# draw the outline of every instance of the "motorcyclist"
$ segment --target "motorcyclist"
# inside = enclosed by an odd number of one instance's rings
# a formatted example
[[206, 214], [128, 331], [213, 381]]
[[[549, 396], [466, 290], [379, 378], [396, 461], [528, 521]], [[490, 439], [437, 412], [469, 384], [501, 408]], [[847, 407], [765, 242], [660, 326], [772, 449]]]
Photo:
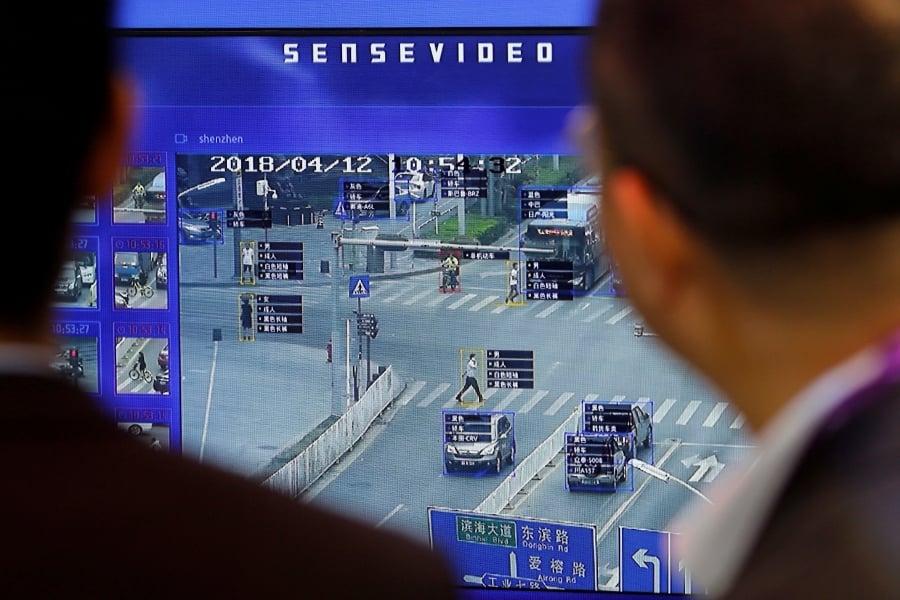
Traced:
[[145, 197], [145, 188], [139, 181], [134, 187], [132, 191], [132, 195], [136, 207], [140, 209], [143, 205]]
[[459, 260], [456, 255], [451, 253], [444, 258], [441, 264], [443, 269], [442, 283], [440, 289], [444, 292], [448, 286], [449, 287], [454, 290], [458, 285]]

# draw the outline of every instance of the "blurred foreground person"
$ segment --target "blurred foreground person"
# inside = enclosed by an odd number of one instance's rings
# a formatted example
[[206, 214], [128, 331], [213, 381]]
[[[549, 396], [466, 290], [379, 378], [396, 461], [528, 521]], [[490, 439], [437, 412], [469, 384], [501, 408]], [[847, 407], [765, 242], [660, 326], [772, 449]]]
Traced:
[[588, 50], [595, 122], [584, 128], [603, 179], [602, 223], [610, 252], [637, 311], [666, 344], [706, 377], [741, 411], [757, 436], [758, 452], [742, 466], [725, 471], [708, 494], [713, 503], [692, 506], [667, 529], [681, 533], [676, 555], [714, 598], [900, 598], [900, 327], [900, 3], [896, 0], [603, 0]]
[[[6, 521], [0, 553], [0, 587], [3, 597], [256, 598], [452, 598], [455, 592], [443, 562], [423, 544], [298, 502], [241, 478], [151, 449], [133, 440], [100, 411], [91, 399], [50, 371], [54, 350], [51, 334], [53, 283], [67, 251], [70, 215], [80, 197], [107, 198], [124, 156], [131, 119], [131, 90], [113, 63], [109, 2], [98, 1], [47, 6], [29, 2], [17, 6], [17, 20], [3, 36], [4, 131], [17, 132], [7, 148], [19, 157], [10, 177], [33, 182], [49, 177], [58, 184], [46, 193], [31, 194], [34, 185], [22, 185], [22, 195], [5, 203], [6, 222], [15, 227], [40, 223], [42, 237], [23, 250], [26, 278], [7, 278], [0, 296], [0, 418], [3, 433], [0, 448], [4, 482], [0, 503]], [[67, 82], [60, 74], [74, 70], [76, 79]]]

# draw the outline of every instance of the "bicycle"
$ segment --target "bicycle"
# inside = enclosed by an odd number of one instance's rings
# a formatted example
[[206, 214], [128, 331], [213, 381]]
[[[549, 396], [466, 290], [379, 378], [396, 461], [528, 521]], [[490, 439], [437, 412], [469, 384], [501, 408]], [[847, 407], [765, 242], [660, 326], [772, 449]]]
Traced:
[[146, 383], [150, 383], [153, 377], [150, 369], [145, 367], [142, 373], [139, 369], [137, 364], [134, 364], [128, 373], [131, 380], [137, 381], [139, 379], [143, 379]]
[[132, 279], [128, 289], [128, 296], [134, 297], [138, 295], [138, 291], [143, 296], [149, 298], [154, 295], [154, 288], [148, 284], [142, 284], [136, 279]]

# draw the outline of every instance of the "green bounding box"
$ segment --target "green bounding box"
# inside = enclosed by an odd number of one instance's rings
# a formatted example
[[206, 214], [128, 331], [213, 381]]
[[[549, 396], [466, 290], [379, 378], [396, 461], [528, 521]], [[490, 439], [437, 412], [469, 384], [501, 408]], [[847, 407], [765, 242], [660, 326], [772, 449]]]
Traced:
[[456, 515], [456, 526], [457, 540], [461, 541], [513, 548], [517, 547], [516, 530], [515, 522], [506, 520]]

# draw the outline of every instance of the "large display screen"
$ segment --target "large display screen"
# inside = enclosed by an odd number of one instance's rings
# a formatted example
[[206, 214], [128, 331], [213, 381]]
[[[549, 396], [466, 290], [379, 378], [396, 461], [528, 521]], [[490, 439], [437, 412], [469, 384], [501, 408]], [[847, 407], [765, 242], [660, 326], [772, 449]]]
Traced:
[[606, 253], [598, 219], [602, 206], [602, 175], [586, 170], [571, 139], [571, 117], [585, 99], [581, 75], [585, 35], [580, 28], [355, 30], [120, 31], [122, 61], [139, 86], [138, 127], [116, 185], [105, 198], [85, 198], [78, 211], [70, 258], [59, 275], [57, 323], [59, 373], [98, 398], [118, 425], [149, 446], [235, 472], [285, 493], [415, 537], [447, 553], [461, 588], [674, 594], [701, 592], [671, 554], [668, 521], [688, 502], [705, 500], [704, 490], [753, 444], [742, 419], [698, 375], [663, 348], [633, 309]]

